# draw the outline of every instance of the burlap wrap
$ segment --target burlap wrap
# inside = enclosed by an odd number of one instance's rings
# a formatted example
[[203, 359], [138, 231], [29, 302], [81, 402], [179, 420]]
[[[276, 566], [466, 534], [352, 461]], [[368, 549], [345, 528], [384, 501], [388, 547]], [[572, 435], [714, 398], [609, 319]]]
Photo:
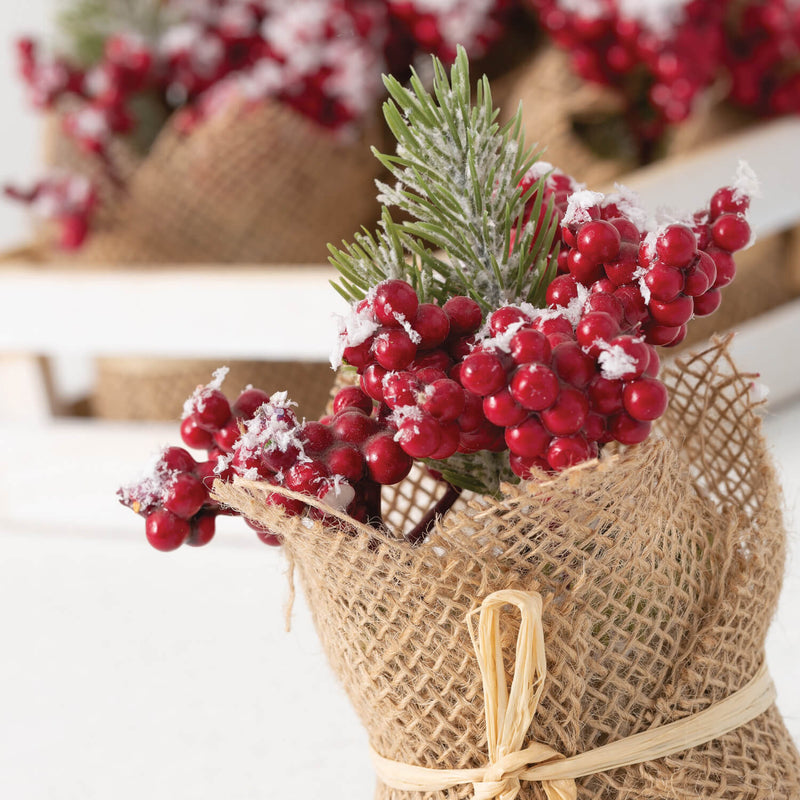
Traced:
[[[647, 443], [550, 479], [506, 489], [500, 501], [478, 496], [448, 514], [427, 543], [418, 548], [366, 531], [347, 532], [282, 516], [263, 507], [264, 484], [245, 482], [216, 489], [222, 500], [285, 535], [287, 553], [298, 570], [327, 655], [369, 733], [373, 748], [387, 758], [431, 768], [475, 768], [487, 763], [481, 684], [464, 618], [488, 593], [505, 588], [535, 590], [543, 594], [548, 675], [541, 703], [528, 735], [568, 756], [695, 713], [742, 687], [763, 662], [765, 633], [776, 606], [783, 573], [785, 538], [780, 509], [781, 495], [750, 399], [750, 378], [737, 373], [721, 343], [665, 372], [672, 402], [656, 436]], [[732, 733], [678, 755], [578, 780], [580, 798], [800, 798], [800, 758], [775, 706]], [[375, 796], [381, 800], [439, 800], [470, 797], [471, 787], [421, 794], [388, 789], [379, 784]], [[399, 494], [417, 493], [416, 504], [431, 500], [426, 488], [401, 486]], [[521, 798], [543, 798], [539, 784], [523, 784]], [[516, 632], [507, 630], [509, 653]]]

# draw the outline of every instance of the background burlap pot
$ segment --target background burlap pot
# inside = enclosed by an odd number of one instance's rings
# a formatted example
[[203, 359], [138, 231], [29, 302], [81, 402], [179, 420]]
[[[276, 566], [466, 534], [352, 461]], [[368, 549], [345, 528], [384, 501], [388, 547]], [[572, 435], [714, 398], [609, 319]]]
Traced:
[[51, 164], [88, 173], [100, 182], [102, 210], [88, 241], [74, 256], [79, 263], [120, 264], [207, 263], [317, 263], [327, 260], [327, 242], [338, 241], [379, 216], [373, 183], [381, 168], [368, 146], [379, 142], [378, 124], [368, 124], [358, 138], [339, 138], [277, 101], [254, 104], [232, 103], [205, 121], [189, 135], [182, 135], [170, 121], [164, 126], [146, 156], [137, 156], [124, 139], [112, 143], [110, 157], [126, 184], [122, 189], [111, 186], [97, 159], [80, 152], [62, 132], [60, 124], [51, 124], [47, 149]]
[[124, 358], [112, 357], [96, 359], [97, 373], [90, 401], [90, 411], [92, 415], [108, 419], [149, 420], [174, 420], [180, 416], [184, 402], [198, 385], [208, 383], [214, 371], [224, 363], [230, 370], [225, 381], [226, 392], [232, 400], [249, 384], [268, 392], [285, 391], [308, 418], [317, 418], [323, 414], [334, 377], [329, 363], [294, 362], [224, 361], [204, 359]]
[[[350, 533], [264, 510], [265, 485], [245, 482], [217, 488], [221, 499], [285, 535], [287, 552], [299, 571], [325, 650], [379, 753], [394, 760], [435, 768], [473, 768], [487, 763], [481, 684], [464, 618], [490, 592], [507, 587], [542, 592], [548, 672], [543, 698], [528, 735], [568, 756], [699, 711], [743, 686], [762, 663], [764, 639], [781, 585], [785, 539], [780, 510], [780, 494], [749, 398], [749, 380], [733, 371], [724, 348], [718, 346], [665, 373], [673, 400], [661, 426], [662, 438], [548, 480], [508, 489], [501, 500], [473, 497], [468, 505], [447, 515], [429, 542], [418, 549], [356, 527]], [[743, 798], [800, 796], [800, 759], [775, 706], [752, 722], [708, 744], [667, 758], [578, 780], [580, 798]], [[469, 798], [471, 787], [421, 794], [392, 790], [378, 784], [377, 799]], [[539, 785], [524, 784], [520, 798], [543, 798]], [[506, 631], [510, 653], [515, 630]]]

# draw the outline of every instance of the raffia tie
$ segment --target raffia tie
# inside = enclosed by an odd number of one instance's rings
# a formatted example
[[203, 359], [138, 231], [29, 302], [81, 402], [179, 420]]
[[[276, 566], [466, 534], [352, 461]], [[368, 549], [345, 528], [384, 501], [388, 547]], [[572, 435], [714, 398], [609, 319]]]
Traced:
[[[523, 744], [543, 691], [546, 674], [546, 663], [542, 619], [542, 598], [537, 592], [503, 590], [487, 595], [480, 607], [467, 614], [467, 623], [479, 665], [483, 684], [489, 763], [484, 767], [473, 769], [435, 769], [406, 764], [385, 758], [372, 749], [371, 753], [378, 777], [385, 785], [399, 790], [423, 792], [439, 791], [471, 783], [474, 789], [473, 800], [513, 800], [518, 796], [522, 781], [540, 781], [548, 800], [577, 800], [576, 778], [664, 757], [703, 744], [743, 725], [767, 710], [775, 700], [775, 689], [764, 664], [749, 683], [728, 697], [689, 717], [633, 735], [595, 749], [567, 758], [544, 743]], [[515, 605], [521, 614], [513, 679], [509, 690], [506, 679], [500, 633], [501, 609], [507, 605]]]

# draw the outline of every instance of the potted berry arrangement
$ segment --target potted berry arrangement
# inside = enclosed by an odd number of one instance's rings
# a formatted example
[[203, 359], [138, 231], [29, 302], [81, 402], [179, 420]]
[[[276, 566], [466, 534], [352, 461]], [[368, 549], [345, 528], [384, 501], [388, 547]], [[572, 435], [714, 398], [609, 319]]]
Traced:
[[731, 364], [724, 341], [662, 368], [658, 351], [681, 341], [692, 316], [712, 313], [734, 272], [733, 254], [751, 239], [746, 214], [755, 183], [743, 165], [735, 183], [716, 192], [707, 207], [682, 219], [652, 220], [625, 190], [609, 196], [587, 190], [525, 148], [518, 119], [501, 128], [484, 78], [472, 103], [467, 57], [461, 50], [449, 75], [438, 61], [431, 93], [414, 76], [408, 89], [390, 77], [384, 115], [398, 142], [395, 155], [377, 155], [396, 182], [379, 187], [384, 210], [380, 227], [330, 252], [342, 276], [335, 286], [353, 305], [341, 324], [332, 360], [340, 375], [330, 414], [317, 421], [302, 420], [285, 394], [247, 389], [231, 404], [221, 391], [224, 369], [188, 399], [180, 431], [185, 445], [207, 451], [199, 462], [180, 446], [164, 449], [146, 478], [119, 491], [121, 502], [144, 517], [147, 539], [161, 551], [210, 542], [217, 514], [241, 514], [266, 544], [281, 545], [302, 583], [328, 658], [368, 731], [380, 798], [722, 798], [790, 797], [800, 792], [800, 759], [777, 711], [763, 653], [764, 637], [779, 594], [785, 544], [776, 482], [751, 398], [751, 381]]

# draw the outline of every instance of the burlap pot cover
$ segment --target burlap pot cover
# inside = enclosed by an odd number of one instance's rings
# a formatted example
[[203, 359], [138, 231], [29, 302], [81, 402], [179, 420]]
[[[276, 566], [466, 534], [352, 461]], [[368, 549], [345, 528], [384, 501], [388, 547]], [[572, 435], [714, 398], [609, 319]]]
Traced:
[[[720, 344], [665, 372], [672, 404], [649, 442], [546, 480], [506, 489], [500, 501], [478, 496], [445, 517], [428, 543], [417, 548], [362, 529], [343, 530], [265, 510], [263, 484], [245, 482], [216, 488], [222, 500], [285, 535], [287, 553], [300, 575], [325, 650], [367, 730], [374, 750], [389, 759], [434, 768], [475, 768], [487, 764], [481, 683], [464, 616], [491, 592], [505, 588], [536, 590], [543, 595], [548, 674], [542, 700], [527, 736], [569, 756], [699, 711], [741, 689], [764, 661], [764, 639], [777, 602], [783, 572], [785, 540], [778, 487], [751, 402], [749, 377], [737, 374]], [[579, 798], [787, 798], [800, 796], [800, 758], [774, 705], [751, 722], [706, 744], [669, 757], [577, 780]], [[379, 800], [424, 800], [471, 797], [472, 787], [414, 794], [377, 784]], [[541, 785], [523, 782], [520, 798], [543, 798]], [[516, 631], [507, 630], [509, 653]]]
[[79, 263], [119, 264], [208, 263], [319, 263], [327, 259], [327, 242], [338, 241], [378, 218], [373, 182], [381, 167], [369, 151], [369, 144], [378, 144], [379, 127], [370, 121], [360, 136], [347, 139], [334, 135], [279, 102], [266, 101], [250, 105], [234, 102], [208, 119], [186, 137], [168, 121], [145, 157], [137, 157], [124, 140], [113, 141], [110, 153], [112, 163], [124, 181], [122, 189], [112, 186], [97, 159], [83, 155], [55, 124], [50, 128], [49, 163], [91, 174], [100, 184], [101, 208], [88, 241], [74, 256]]

